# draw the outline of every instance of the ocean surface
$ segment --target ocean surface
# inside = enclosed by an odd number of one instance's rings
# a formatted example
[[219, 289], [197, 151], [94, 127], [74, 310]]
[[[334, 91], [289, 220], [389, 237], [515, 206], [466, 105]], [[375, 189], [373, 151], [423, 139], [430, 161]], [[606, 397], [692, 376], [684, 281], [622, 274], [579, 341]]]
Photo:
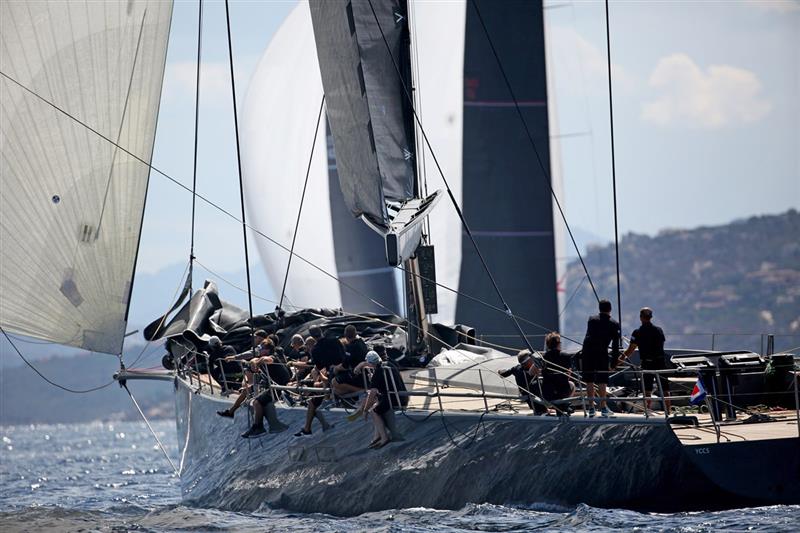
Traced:
[[[469, 505], [456, 511], [419, 508], [383, 511], [350, 518], [339, 518], [325, 515], [292, 513], [265, 508], [255, 513], [246, 514], [181, 506], [179, 482], [146, 426], [137, 422], [97, 423], [75, 425], [0, 426], [0, 531], [126, 531], [149, 532], [196, 531], [231, 532], [276, 531], [337, 532], [368, 531], [414, 532], [437, 531], [629, 531], [634, 530], [690, 532], [717, 531], [800, 531], [800, 506], [778, 506], [703, 513], [654, 514], [615, 509], [602, 509], [581, 505], [571, 508], [554, 508], [550, 506], [509, 507], [494, 505]], [[177, 464], [177, 448], [174, 421], [160, 421], [152, 425]]]

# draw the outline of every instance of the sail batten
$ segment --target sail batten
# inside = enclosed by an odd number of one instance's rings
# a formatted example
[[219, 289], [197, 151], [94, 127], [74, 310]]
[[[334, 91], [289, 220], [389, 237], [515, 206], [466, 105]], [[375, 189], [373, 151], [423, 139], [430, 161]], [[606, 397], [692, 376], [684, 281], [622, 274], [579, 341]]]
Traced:
[[[148, 0], [124, 2], [26, 2], [11, 0], [1, 4], [0, 64], [3, 114], [0, 123], [0, 149], [3, 181], [0, 208], [0, 237], [4, 245], [0, 263], [0, 324], [8, 331], [100, 352], [119, 353], [122, 348], [133, 269], [137, 251], [149, 171], [146, 161], [151, 159], [172, 7], [171, 2]], [[91, 131], [77, 121], [83, 122], [100, 134]], [[125, 149], [120, 151], [109, 139]]]

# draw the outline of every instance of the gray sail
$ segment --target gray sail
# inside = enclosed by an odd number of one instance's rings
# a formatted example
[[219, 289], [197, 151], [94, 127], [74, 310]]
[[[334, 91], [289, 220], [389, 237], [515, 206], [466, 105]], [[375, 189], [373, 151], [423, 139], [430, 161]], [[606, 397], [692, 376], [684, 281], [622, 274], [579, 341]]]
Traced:
[[[557, 330], [558, 319], [552, 204], [551, 194], [519, 118], [514, 104], [471, 0], [467, 5], [464, 70], [463, 153], [463, 211], [493, 275], [514, 313], [548, 329]], [[479, 9], [549, 175], [550, 168], [544, 31], [542, 1], [476, 1]], [[459, 297], [456, 312], [457, 322], [479, 326], [479, 334], [491, 336], [487, 340], [511, 340], [518, 333], [506, 315], [489, 311], [473, 300]], [[469, 239], [464, 235], [462, 242], [462, 260], [459, 286], [462, 292], [499, 306], [496, 294]], [[522, 326], [528, 334], [542, 334], [543, 330], [523, 321]]]
[[420, 242], [423, 219], [439, 198], [438, 192], [425, 199], [417, 198], [413, 110], [405, 89], [411, 91], [407, 11], [406, 0], [365, 0], [333, 1], [311, 0], [310, 7], [321, 76], [325, 93], [328, 117], [336, 149], [339, 180], [345, 203], [353, 216], [360, 217], [372, 229], [384, 237], [388, 264], [396, 265], [409, 258]]
[[[339, 279], [351, 287], [339, 284], [342, 309], [364, 312], [387, 313], [387, 308], [396, 313], [400, 313], [394, 267], [387, 266], [382, 250], [383, 240], [363, 224], [352, 217], [345, 203], [339, 183], [336, 155], [329, 126], [326, 131], [329, 185], [329, 197], [336, 266]], [[379, 302], [386, 307], [377, 306], [374, 301]]]
[[172, 4], [158, 0], [121, 2], [4, 0], [0, 5], [0, 63], [3, 75], [0, 81], [0, 139], [2, 187], [0, 202], [0, 295], [0, 322], [5, 330], [99, 352], [121, 353], [149, 174], [148, 162], [151, 157], [164, 68]]

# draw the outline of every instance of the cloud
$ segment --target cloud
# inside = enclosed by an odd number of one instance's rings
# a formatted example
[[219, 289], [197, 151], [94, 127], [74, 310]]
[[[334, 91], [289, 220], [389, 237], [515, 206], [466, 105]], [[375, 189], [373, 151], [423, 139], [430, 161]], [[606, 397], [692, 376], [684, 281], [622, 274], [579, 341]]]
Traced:
[[[607, 84], [608, 71], [605, 47], [601, 50], [573, 28], [555, 25], [548, 28], [548, 34], [552, 48], [551, 52], [553, 61], [568, 72], [573, 81], [581, 79], [580, 91], [586, 90], [582, 83], [589, 83], [593, 85], [600, 83]], [[629, 90], [634, 89], [637, 83], [637, 79], [623, 67], [616, 63], [612, 63], [612, 75], [614, 87]], [[573, 69], [579, 71], [576, 79]]]
[[772, 110], [772, 104], [761, 95], [762, 84], [752, 71], [725, 65], [711, 65], [705, 72], [686, 54], [673, 54], [660, 59], [649, 79], [649, 85], [661, 94], [656, 100], [643, 104], [641, 116], [646, 121], [665, 126], [676, 124], [697, 128], [714, 129], [732, 125], [751, 123], [760, 120]]

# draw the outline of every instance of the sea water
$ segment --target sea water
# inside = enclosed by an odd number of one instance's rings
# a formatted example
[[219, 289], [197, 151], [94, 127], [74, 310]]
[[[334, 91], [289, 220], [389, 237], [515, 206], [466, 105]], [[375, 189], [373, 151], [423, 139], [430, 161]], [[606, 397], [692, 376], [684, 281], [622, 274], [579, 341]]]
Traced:
[[[0, 531], [216, 531], [300, 531], [317, 532], [388, 531], [407, 532], [442, 531], [535, 531], [578, 530], [604, 531], [633, 530], [696, 532], [707, 531], [800, 531], [800, 506], [777, 506], [713, 512], [665, 514], [640, 513], [627, 510], [594, 508], [583, 504], [568, 509], [541, 505], [518, 507], [484, 504], [467, 506], [458, 510], [439, 510], [422, 508], [389, 510], [348, 518], [341, 518], [318, 514], [305, 514], [265, 508], [255, 513], [240, 513], [182, 506], [180, 502], [179, 481], [145, 424], [132, 422], [98, 423], [91, 424], [11, 426], [0, 427]], [[173, 421], [153, 422], [154, 430], [177, 464], [176, 430]]]

